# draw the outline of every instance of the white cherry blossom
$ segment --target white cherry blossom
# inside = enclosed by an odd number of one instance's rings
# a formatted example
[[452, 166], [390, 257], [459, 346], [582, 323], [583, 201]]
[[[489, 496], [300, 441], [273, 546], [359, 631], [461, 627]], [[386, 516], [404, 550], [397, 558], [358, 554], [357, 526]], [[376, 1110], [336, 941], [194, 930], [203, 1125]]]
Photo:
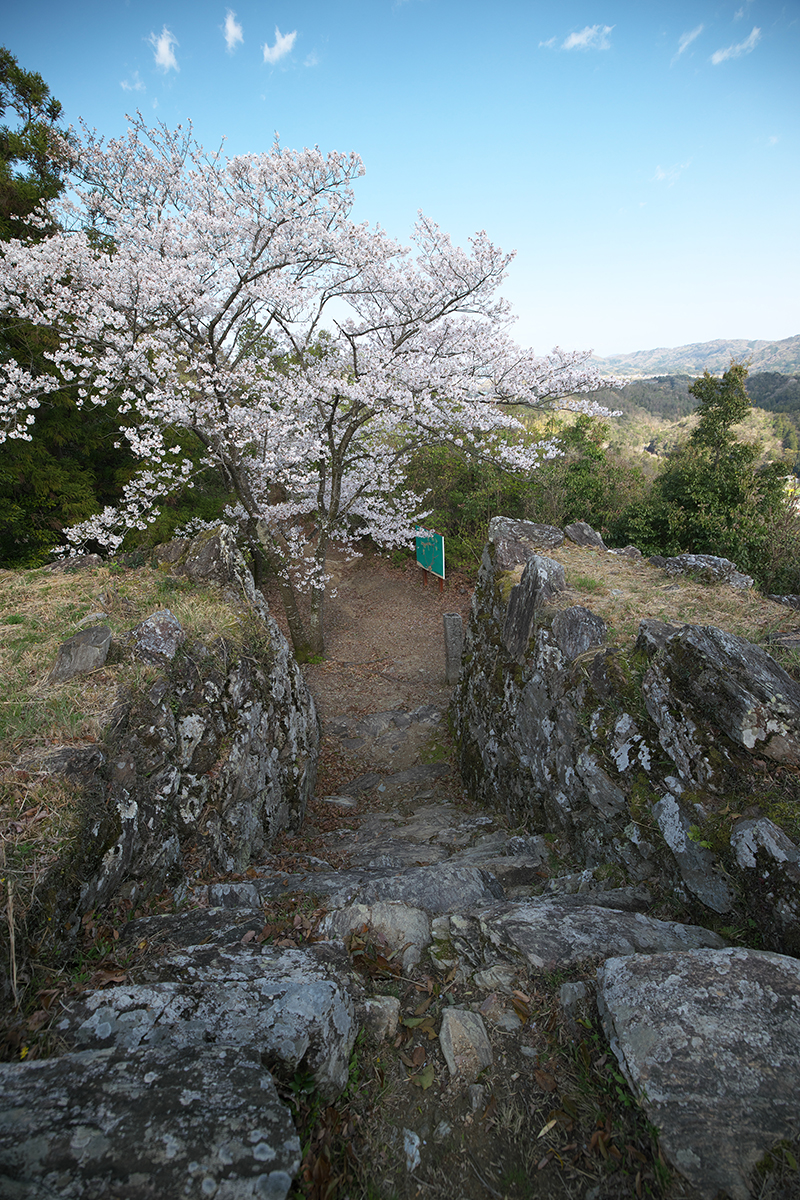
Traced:
[[[522, 431], [510, 405], [547, 406], [606, 385], [590, 364], [590, 353], [554, 350], [543, 358], [517, 346], [509, 336], [510, 311], [497, 293], [511, 259], [479, 232], [465, 251], [420, 213], [409, 250], [376, 228], [351, 220], [352, 185], [364, 170], [357, 155], [273, 147], [269, 153], [232, 157], [202, 149], [189, 129], [147, 128], [139, 115], [124, 138], [107, 142], [85, 130], [73, 191], [54, 213], [60, 230], [33, 246], [11, 241], [0, 247], [0, 310], [4, 320], [25, 319], [53, 333], [48, 372], [32, 373], [13, 361], [0, 365], [0, 438], [28, 438], [37, 406], [50, 391], [71, 387], [78, 405], [117, 399], [131, 419], [121, 432], [143, 464], [116, 511], [108, 509], [65, 533], [72, 545], [92, 539], [114, 550], [129, 527], [143, 528], [167, 493], [192, 470], [175, 445], [175, 430], [191, 430], [205, 447], [206, 461], [223, 469], [238, 499], [232, 517], [266, 556], [278, 579], [298, 655], [321, 653], [327, 546], [332, 536], [351, 546], [366, 533], [384, 547], [408, 543], [424, 513], [424, 498], [409, 491], [403, 473], [409, 454], [421, 444], [446, 441], [526, 473], [558, 451], [552, 440], [531, 447], [506, 435]], [[308, 621], [300, 620], [296, 590], [310, 592]], [[590, 399], [568, 402], [586, 413], [605, 413]]]

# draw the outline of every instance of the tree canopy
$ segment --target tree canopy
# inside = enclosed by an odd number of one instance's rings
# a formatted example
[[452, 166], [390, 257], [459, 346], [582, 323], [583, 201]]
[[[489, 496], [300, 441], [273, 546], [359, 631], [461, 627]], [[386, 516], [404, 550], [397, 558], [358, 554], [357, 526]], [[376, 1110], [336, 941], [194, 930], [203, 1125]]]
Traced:
[[[409, 251], [382, 230], [352, 221], [353, 184], [364, 170], [357, 155], [273, 147], [269, 153], [229, 157], [200, 147], [190, 129], [147, 128], [138, 116], [126, 137], [106, 143], [88, 132], [78, 150], [74, 190], [49, 208], [59, 225], [35, 244], [12, 241], [0, 250], [0, 310], [6, 319], [30, 323], [52, 337], [45, 371], [31, 371], [23, 362], [3, 364], [1, 438], [27, 439], [39, 404], [52, 392], [69, 387], [78, 405], [99, 399], [117, 404], [126, 440], [143, 465], [126, 487], [123, 504], [85, 521], [68, 535], [117, 547], [128, 524], [145, 525], [161, 499], [194, 469], [175, 436], [181, 430], [193, 433], [236, 494], [235, 519], [275, 570], [299, 656], [323, 651], [322, 607], [328, 539], [350, 540], [366, 534], [387, 547], [410, 540], [425, 504], [405, 486], [403, 465], [419, 445], [447, 442], [516, 470], [532, 471], [553, 446], [528, 445], [509, 405], [537, 405], [595, 390], [601, 383], [585, 352], [537, 356], [509, 339], [509, 306], [496, 295], [511, 260], [480, 232], [463, 251], [433, 222], [420, 214]], [[310, 591], [310, 616], [304, 625], [297, 602], [297, 589]], [[588, 413], [598, 409], [590, 400], [571, 400]]]

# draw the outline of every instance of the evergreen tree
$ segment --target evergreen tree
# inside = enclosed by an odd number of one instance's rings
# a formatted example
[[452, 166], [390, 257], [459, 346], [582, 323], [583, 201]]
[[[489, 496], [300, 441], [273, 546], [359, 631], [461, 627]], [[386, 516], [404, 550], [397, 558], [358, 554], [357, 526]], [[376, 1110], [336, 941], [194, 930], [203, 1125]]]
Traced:
[[707, 372], [688, 389], [698, 400], [699, 422], [686, 442], [669, 454], [664, 472], [655, 481], [650, 497], [629, 507], [612, 529], [615, 541], [632, 541], [646, 553], [670, 555], [686, 552], [727, 557], [770, 590], [796, 591], [800, 583], [797, 522], [784, 485], [786, 467], [782, 462], [758, 466], [761, 449], [759, 442], [739, 442], [732, 431], [746, 416], [752, 404], [744, 388], [748, 366], [734, 361], [720, 379]]
[[[0, 566], [35, 565], [46, 560], [53, 547], [63, 542], [62, 529], [116, 502], [133, 469], [133, 456], [127, 448], [114, 446], [120, 440], [118, 416], [115, 406], [78, 409], [68, 389], [50, 394], [42, 403], [30, 440], [7, 440], [0, 448]], [[15, 238], [30, 244], [53, 232], [52, 224], [42, 226], [34, 215], [41, 204], [57, 198], [75, 158], [66, 132], [58, 126], [63, 109], [39, 74], [23, 70], [9, 50], [0, 47], [0, 162], [0, 245]], [[26, 322], [8, 318], [0, 322], [0, 363], [13, 361], [28, 370], [45, 371], [43, 353], [49, 335]]]

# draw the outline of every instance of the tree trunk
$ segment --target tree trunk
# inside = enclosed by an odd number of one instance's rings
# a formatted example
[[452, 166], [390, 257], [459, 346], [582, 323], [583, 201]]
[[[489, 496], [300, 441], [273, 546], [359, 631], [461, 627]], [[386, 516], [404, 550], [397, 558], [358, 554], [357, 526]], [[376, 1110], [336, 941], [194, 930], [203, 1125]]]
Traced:
[[[312, 586], [310, 603], [309, 624], [309, 642], [316, 647], [314, 655], [324, 655], [324, 607], [326, 583], [324, 579], [317, 585]], [[315, 566], [324, 577], [327, 557], [327, 532], [321, 531], [319, 535], [317, 547], [315, 554]]]
[[288, 625], [295, 656], [298, 662], [305, 662], [322, 654], [321, 625], [319, 638], [315, 640], [307, 631], [297, 604], [295, 592], [286, 566], [286, 562], [275, 543], [265, 522], [257, 521], [255, 530], [258, 542], [274, 572]]

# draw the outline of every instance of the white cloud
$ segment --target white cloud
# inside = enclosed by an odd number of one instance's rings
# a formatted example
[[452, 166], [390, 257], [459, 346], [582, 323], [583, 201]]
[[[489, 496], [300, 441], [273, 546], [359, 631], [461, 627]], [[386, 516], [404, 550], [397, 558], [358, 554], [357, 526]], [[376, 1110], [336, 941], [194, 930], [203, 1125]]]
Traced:
[[319, 62], [318, 56], [316, 52], [312, 51], [306, 58], [304, 61], [304, 66], [311, 68], [317, 66]]
[[158, 37], [152, 32], [148, 40], [155, 50], [154, 56], [156, 65], [166, 72], [171, 69], [180, 70], [172, 47], [180, 44], [174, 36], [165, 25]]
[[539, 48], [545, 47], [546, 48], [550, 48], [555, 45], [557, 40], [555, 36], [545, 41], [542, 41], [538, 44]]
[[754, 27], [749, 37], [742, 42], [717, 50], [711, 57], [711, 61], [715, 66], [727, 60], [733, 58], [737, 58], [752, 51], [760, 40], [761, 36], [761, 31], [759, 27]]
[[773, 135], [768, 138], [768, 145], [774, 145], [778, 143], [780, 137]]
[[140, 92], [145, 90], [145, 86], [139, 77], [138, 71], [135, 71], [131, 80], [124, 80], [119, 83], [124, 91], [135, 91]]
[[570, 34], [563, 43], [561, 48], [565, 50], [578, 49], [596, 49], [603, 50], [611, 48], [608, 36], [615, 26], [603, 26], [599, 25], [586, 26], [582, 31]]
[[237, 43], [243, 43], [243, 32], [242, 27], [236, 20], [236, 14], [229, 8], [226, 12], [226, 17], [224, 27], [224, 33], [227, 49], [230, 53], [235, 50]]
[[681, 55], [704, 30], [704, 25], [702, 23], [693, 30], [682, 35], [679, 41], [679, 46], [673, 62]]
[[265, 42], [263, 50], [264, 63], [274, 64], [292, 50], [297, 35], [295, 31], [285, 35], [281, 34], [276, 25], [275, 32], [276, 42], [272, 48]]
[[673, 186], [677, 181], [681, 174], [690, 166], [691, 159], [682, 164], [675, 164], [665, 169], [657, 165], [653, 179], [655, 182], [664, 183], [668, 186]]

